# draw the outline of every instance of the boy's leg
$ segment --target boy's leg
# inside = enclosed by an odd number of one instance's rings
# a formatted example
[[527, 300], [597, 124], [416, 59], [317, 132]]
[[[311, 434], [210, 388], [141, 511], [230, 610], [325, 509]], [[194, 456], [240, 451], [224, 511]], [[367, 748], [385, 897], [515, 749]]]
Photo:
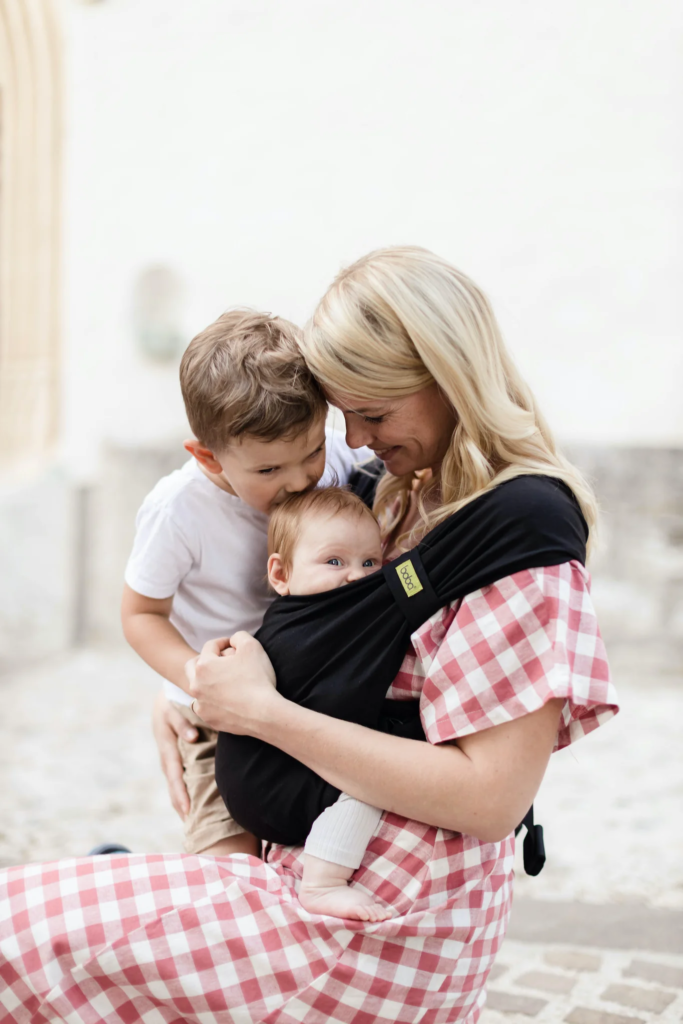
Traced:
[[198, 730], [198, 738], [193, 744], [179, 737], [178, 744], [184, 768], [184, 779], [190, 799], [190, 812], [184, 821], [185, 851], [189, 853], [225, 856], [235, 853], [248, 853], [260, 857], [260, 841], [246, 831], [231, 817], [217, 788], [215, 780], [215, 751], [218, 734], [199, 718], [188, 705], [175, 704], [186, 720]]
[[299, 895], [300, 902], [309, 911], [338, 917], [371, 921], [382, 921], [391, 914], [369, 894], [348, 886], [350, 878], [361, 863], [368, 844], [378, 825], [382, 812], [378, 809], [341, 793], [339, 800], [320, 815], [314, 823], [305, 845], [303, 861], [303, 875]]

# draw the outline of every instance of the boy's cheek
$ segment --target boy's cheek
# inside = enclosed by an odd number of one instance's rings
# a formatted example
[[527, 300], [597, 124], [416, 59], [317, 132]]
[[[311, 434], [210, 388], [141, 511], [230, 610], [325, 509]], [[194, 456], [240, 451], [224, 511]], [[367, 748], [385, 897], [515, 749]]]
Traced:
[[239, 498], [246, 504], [257, 511], [267, 513], [271, 512], [271, 506], [273, 497], [272, 493], [272, 489], [263, 484], [256, 484], [252, 482], [235, 482], [230, 483]]
[[320, 458], [317, 462], [315, 468], [316, 483], [318, 483], [324, 474], [326, 463], [324, 452]]

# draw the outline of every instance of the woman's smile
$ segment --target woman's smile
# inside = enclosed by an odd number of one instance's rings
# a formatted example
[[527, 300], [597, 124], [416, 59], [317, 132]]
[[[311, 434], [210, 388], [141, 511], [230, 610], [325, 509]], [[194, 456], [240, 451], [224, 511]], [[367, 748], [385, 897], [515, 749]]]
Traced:
[[376, 448], [372, 449], [381, 460], [387, 462], [403, 447], [399, 445], [395, 445], [388, 448]]

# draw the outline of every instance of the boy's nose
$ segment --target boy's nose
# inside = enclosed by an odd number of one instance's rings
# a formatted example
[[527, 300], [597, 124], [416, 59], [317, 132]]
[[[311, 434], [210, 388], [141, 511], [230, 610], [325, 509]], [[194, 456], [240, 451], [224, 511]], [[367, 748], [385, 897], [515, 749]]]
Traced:
[[290, 476], [284, 489], [288, 494], [293, 494], [308, 490], [317, 483], [317, 478], [313, 476], [305, 470], [301, 470], [300, 472], [294, 473]]

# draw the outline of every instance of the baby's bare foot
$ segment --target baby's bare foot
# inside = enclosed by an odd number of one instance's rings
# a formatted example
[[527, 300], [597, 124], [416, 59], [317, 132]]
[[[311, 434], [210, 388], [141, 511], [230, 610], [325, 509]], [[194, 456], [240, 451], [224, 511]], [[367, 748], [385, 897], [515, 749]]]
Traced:
[[307, 885], [304, 881], [299, 892], [299, 899], [303, 907], [309, 912], [319, 914], [374, 923], [391, 918], [391, 911], [378, 904], [371, 895], [345, 885], [322, 887]]

